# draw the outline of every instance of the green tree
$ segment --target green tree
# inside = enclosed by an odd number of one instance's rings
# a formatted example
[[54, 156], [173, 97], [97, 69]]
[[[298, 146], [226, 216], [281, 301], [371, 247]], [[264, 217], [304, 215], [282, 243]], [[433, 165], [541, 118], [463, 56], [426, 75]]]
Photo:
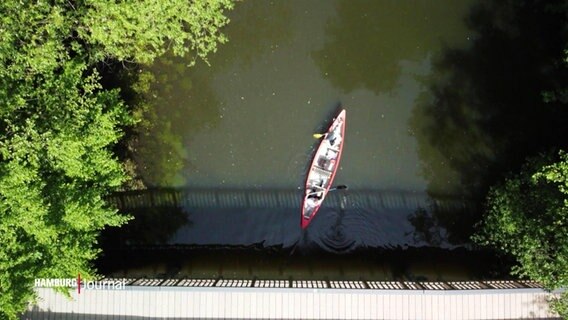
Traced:
[[103, 201], [103, 197], [121, 184], [125, 177], [120, 164], [110, 153], [109, 148], [122, 135], [118, 127], [127, 122], [127, 115], [116, 91], [101, 90], [96, 73], [84, 77], [86, 67], [81, 62], [69, 61], [64, 65], [60, 74], [49, 74], [26, 90], [20, 87], [20, 94], [25, 94], [26, 109], [11, 113], [3, 118], [0, 151], [1, 158], [0, 167], [0, 258], [0, 306], [2, 311], [12, 315], [21, 310], [31, 295], [31, 286], [35, 277], [74, 277], [80, 272], [84, 277], [95, 277], [89, 263], [99, 251], [95, 246], [98, 232], [107, 225], [116, 226], [125, 222], [127, 218], [119, 215]]
[[77, 29], [79, 35], [91, 46], [90, 53], [96, 60], [108, 58], [123, 60], [130, 60], [141, 63], [149, 63], [170, 49], [174, 55], [182, 56], [190, 52], [200, 58], [205, 59], [208, 54], [216, 51], [217, 44], [227, 42], [226, 37], [218, 31], [229, 22], [228, 18], [222, 14], [225, 10], [232, 8], [232, 0], [199, 0], [195, 1], [179, 0], [171, 0], [157, 1], [153, 0], [115, 1], [92, 0], [87, 2], [87, 10], [81, 15]]
[[110, 150], [122, 136], [122, 129], [135, 123], [117, 90], [101, 87], [101, 78], [96, 70], [97, 63], [130, 62], [149, 63], [169, 48], [176, 55], [191, 54], [204, 59], [207, 53], [215, 51], [217, 44], [226, 40], [219, 29], [228, 22], [223, 12], [233, 6], [229, 0], [163, 1], [108, 1], [98, 0], [77, 2], [62, 0], [32, 2], [28, 1], [4, 0], [0, 5], [0, 318], [16, 318], [33, 296], [33, 279], [39, 277], [75, 277], [78, 273], [87, 278], [96, 276], [91, 264], [99, 251], [96, 244], [99, 231], [108, 226], [119, 226], [128, 220], [105, 202], [104, 197], [123, 183], [126, 178], [123, 167]]
[[551, 305], [552, 309], [558, 313], [563, 319], [568, 319], [568, 292], [564, 292], [559, 298], [556, 298], [551, 301]]
[[[481, 230], [474, 239], [480, 244], [489, 245], [498, 248], [516, 258], [518, 264], [513, 269], [514, 274], [536, 280], [542, 283], [546, 288], [551, 289], [568, 286], [568, 153], [560, 152], [558, 156], [543, 156], [528, 160], [519, 174], [509, 178], [502, 184], [491, 188], [487, 201], [487, 214], [483, 220]], [[552, 305], [559, 311], [566, 310], [567, 296], [563, 295], [562, 299]]]

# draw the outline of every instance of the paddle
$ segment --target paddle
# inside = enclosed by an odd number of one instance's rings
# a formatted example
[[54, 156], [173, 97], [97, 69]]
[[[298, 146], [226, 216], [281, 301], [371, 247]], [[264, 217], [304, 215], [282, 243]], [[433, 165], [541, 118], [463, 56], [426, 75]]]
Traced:
[[[344, 185], [340, 185], [329, 189], [328, 193], [329, 192], [337, 190], [347, 190], [348, 188], [348, 186]], [[310, 193], [307, 195], [317, 194], [319, 192], [323, 192], [321, 191], [317, 191], [315, 192]]]
[[329, 189], [329, 191], [340, 190], [347, 190], [348, 188], [348, 186], [344, 185], [339, 185], [339, 186], [332, 188]]
[[326, 134], [316, 133], [317, 134], [313, 134], [313, 137], [317, 139], [321, 138], [325, 136], [326, 136]]

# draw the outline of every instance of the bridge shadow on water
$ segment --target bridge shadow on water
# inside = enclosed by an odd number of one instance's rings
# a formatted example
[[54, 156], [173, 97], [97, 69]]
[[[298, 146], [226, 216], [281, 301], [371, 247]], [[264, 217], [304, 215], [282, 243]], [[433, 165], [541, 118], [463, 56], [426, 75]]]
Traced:
[[433, 198], [423, 193], [389, 190], [372, 190], [338, 191], [329, 194], [324, 204], [308, 228], [302, 231], [299, 225], [302, 194], [300, 190], [248, 190], [161, 188], [118, 193], [108, 199], [122, 212], [134, 215], [134, 220], [124, 227], [107, 232], [114, 239], [121, 245], [158, 245], [248, 246], [259, 244], [268, 247], [277, 246], [301, 251], [320, 250], [337, 253], [347, 253], [362, 248], [402, 248], [432, 246], [449, 249], [468, 245], [464, 243], [453, 243], [448, 240], [446, 229], [427, 222], [433, 209], [459, 212], [468, 206], [467, 202], [459, 198], [445, 197]]
[[[454, 243], [449, 240], [448, 231], [433, 222], [432, 211], [462, 213], [469, 205], [466, 200], [447, 196], [434, 198], [424, 193], [392, 190], [346, 190], [330, 193], [323, 206], [307, 229], [300, 229], [300, 209], [302, 194], [300, 190], [272, 190], [161, 188], [148, 190], [118, 193], [107, 199], [118, 207], [121, 212], [131, 214], [135, 217], [127, 226], [105, 230], [102, 237], [103, 255], [96, 265], [101, 272], [115, 276], [132, 276], [133, 269], [145, 269], [135, 275], [173, 277], [182, 276], [233, 277], [304, 278], [357, 279], [361, 278], [422, 280], [448, 279], [448, 275], [455, 271], [462, 275], [456, 278], [462, 280], [491, 275], [503, 276], [498, 263], [488, 252], [473, 251], [469, 243]], [[429, 276], [416, 270], [417, 266], [428, 262]]]

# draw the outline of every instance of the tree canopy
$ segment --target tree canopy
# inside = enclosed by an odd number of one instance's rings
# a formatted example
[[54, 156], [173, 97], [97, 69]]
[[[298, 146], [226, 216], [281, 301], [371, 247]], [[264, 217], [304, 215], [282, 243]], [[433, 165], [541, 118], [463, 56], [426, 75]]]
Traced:
[[230, 0], [108, 1], [99, 0], [38, 2], [7, 0], [0, 2], [0, 126], [0, 258], [0, 318], [16, 318], [33, 296], [33, 279], [41, 277], [56, 278], [74, 278], [78, 273], [87, 278], [97, 276], [90, 263], [99, 253], [96, 243], [99, 231], [108, 226], [119, 226], [130, 218], [120, 215], [104, 201], [105, 195], [119, 187], [126, 178], [123, 166], [113, 154], [111, 149], [121, 137], [123, 129], [134, 122], [117, 89], [103, 88], [97, 67], [99, 63], [124, 62], [149, 63], [169, 49], [176, 55], [188, 54], [204, 59], [207, 54], [215, 51], [217, 44], [227, 40], [219, 30], [229, 21], [224, 12], [232, 8]]
[[204, 60], [208, 54], [216, 51], [217, 44], [226, 42], [226, 37], [219, 32], [220, 28], [228, 23], [228, 18], [222, 14], [224, 10], [232, 7], [232, 2], [228, 0], [202, 0], [198, 1], [176, 0], [157, 1], [153, 0], [125, 1], [107, 1], [95, 0], [86, 2], [90, 5], [85, 13], [79, 18], [79, 24], [76, 29], [78, 33], [91, 47], [91, 52], [96, 60], [108, 57], [123, 60], [132, 60], [142, 63], [149, 63], [170, 49], [175, 55], [181, 56], [190, 53]]
[[[568, 153], [561, 152], [556, 156], [542, 156], [528, 160], [519, 174], [506, 179], [504, 183], [491, 188], [487, 202], [487, 214], [483, 221], [482, 229], [475, 239], [480, 243], [498, 248], [516, 258], [518, 265], [514, 267], [513, 272], [518, 275], [538, 281], [550, 289], [568, 286]], [[568, 298], [565, 294], [563, 299], [554, 304], [558, 310], [566, 309]]]
[[507, 179], [504, 183], [492, 188], [488, 197], [488, 213], [484, 220], [483, 233], [477, 238], [480, 242], [493, 245], [516, 257], [519, 263], [515, 270], [517, 274], [539, 281], [549, 288], [568, 285], [568, 234], [567, 230], [568, 220], [568, 154], [560, 153], [560, 161], [554, 162], [550, 156], [530, 159], [524, 167], [520, 174]]

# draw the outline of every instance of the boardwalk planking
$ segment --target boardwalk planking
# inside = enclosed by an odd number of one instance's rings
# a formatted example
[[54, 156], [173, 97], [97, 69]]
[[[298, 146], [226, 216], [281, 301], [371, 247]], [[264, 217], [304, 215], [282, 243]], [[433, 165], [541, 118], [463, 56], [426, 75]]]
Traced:
[[22, 319], [111, 319], [172, 318], [250, 318], [323, 319], [526, 319], [554, 318], [545, 301], [550, 294], [540, 289], [448, 290], [376, 290], [354, 289], [311, 289], [196, 287], [155, 287], [134, 286], [121, 290], [83, 290], [79, 296], [76, 292], [71, 292], [72, 301], [48, 288], [36, 288], [39, 297], [37, 308], [30, 307], [29, 311], [23, 315]]

